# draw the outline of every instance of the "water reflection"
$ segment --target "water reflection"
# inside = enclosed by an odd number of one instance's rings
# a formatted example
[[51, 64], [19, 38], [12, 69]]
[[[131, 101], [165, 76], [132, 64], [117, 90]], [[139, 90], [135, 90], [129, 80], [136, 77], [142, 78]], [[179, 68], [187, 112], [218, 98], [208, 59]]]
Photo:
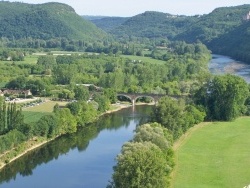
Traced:
[[20, 188], [25, 187], [32, 187], [32, 185], [37, 185], [34, 187], [76, 187], [105, 187], [112, 174], [112, 166], [114, 166], [114, 158], [119, 152], [123, 143], [131, 139], [133, 135], [133, 131], [137, 125], [147, 122], [152, 108], [151, 106], [137, 106], [133, 112], [131, 108], [107, 115], [100, 118], [97, 123], [88, 126], [81, 129], [76, 133], [71, 135], [63, 136], [27, 154], [19, 159], [8, 165], [0, 171], [0, 183], [1, 187], [16, 187]]

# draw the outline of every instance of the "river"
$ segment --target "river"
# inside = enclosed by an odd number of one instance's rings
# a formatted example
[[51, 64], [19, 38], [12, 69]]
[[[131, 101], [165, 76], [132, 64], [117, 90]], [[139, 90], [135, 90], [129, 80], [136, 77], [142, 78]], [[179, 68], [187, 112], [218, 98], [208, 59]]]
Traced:
[[212, 58], [209, 64], [209, 69], [211, 73], [216, 74], [223, 74], [227, 73], [234, 74], [240, 76], [246, 80], [246, 82], [250, 83], [250, 65], [239, 61], [237, 61], [229, 57], [220, 55], [213, 54], [212, 57]]
[[64, 188], [105, 188], [111, 178], [113, 171], [113, 167], [116, 163], [115, 158], [120, 152], [122, 145], [133, 137], [134, 131], [137, 125], [147, 122], [153, 106], [137, 106], [133, 109], [132, 107], [101, 117], [98, 122], [80, 130], [75, 134], [68, 136], [64, 136], [53, 141], [27, 154], [19, 159], [8, 165], [0, 171], [0, 188], [53, 188], [57, 187]]

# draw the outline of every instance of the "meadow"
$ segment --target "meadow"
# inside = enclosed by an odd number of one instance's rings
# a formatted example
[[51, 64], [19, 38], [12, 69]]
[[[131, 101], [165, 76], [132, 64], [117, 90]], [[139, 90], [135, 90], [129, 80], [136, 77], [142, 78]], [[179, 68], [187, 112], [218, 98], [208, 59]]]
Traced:
[[175, 144], [175, 150], [176, 154], [175, 159], [176, 163], [175, 170], [172, 177], [172, 187], [176, 188], [211, 187], [229, 188], [242, 187], [250, 184], [250, 172], [249, 168], [250, 160], [250, 117], [243, 117], [231, 122], [217, 122], [197, 125], [197, 126], [193, 128]]
[[63, 107], [68, 103], [66, 102], [52, 101], [48, 101], [39, 105], [34, 106], [25, 108], [23, 108], [24, 119], [25, 123], [37, 122], [42, 116], [52, 113], [53, 111], [54, 106], [57, 104], [61, 107]]
[[164, 64], [165, 62], [166, 61], [151, 58], [151, 57], [138, 56], [132, 55], [122, 55], [120, 56], [126, 58], [137, 61], [141, 61], [150, 63], [155, 64]]

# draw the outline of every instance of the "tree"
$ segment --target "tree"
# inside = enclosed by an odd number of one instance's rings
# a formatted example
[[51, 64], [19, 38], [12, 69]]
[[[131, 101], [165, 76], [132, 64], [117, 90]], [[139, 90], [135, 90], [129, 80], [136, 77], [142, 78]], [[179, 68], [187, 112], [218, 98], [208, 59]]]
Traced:
[[77, 128], [77, 122], [73, 115], [71, 113], [69, 109], [67, 108], [63, 108], [65, 109], [61, 109], [57, 111], [56, 112], [56, 116], [59, 128], [59, 134], [68, 134], [76, 132]]
[[161, 126], [161, 125], [157, 123], [154, 123], [150, 124], [145, 124], [140, 126], [136, 129], [136, 133], [134, 137], [133, 141], [138, 142], [150, 142], [158, 146], [163, 152], [167, 153], [167, 151], [171, 148], [173, 140], [172, 136], [167, 129]]
[[88, 88], [87, 88], [84, 86], [77, 86], [74, 88], [75, 98], [77, 100], [82, 100], [86, 101], [88, 100], [90, 96]]
[[100, 112], [104, 112], [109, 109], [110, 105], [109, 99], [105, 96], [100, 94], [95, 94], [94, 98], [94, 102], [95, 100], [98, 104], [98, 111]]
[[74, 93], [74, 92], [67, 89], [63, 89], [59, 94], [58, 97], [61, 99], [73, 99], [75, 94]]
[[75, 102], [67, 104], [67, 108], [69, 108], [71, 113], [74, 115], [77, 121], [78, 126], [83, 126], [94, 121], [95, 120], [97, 116], [97, 112], [93, 105], [84, 101], [77, 101], [79, 102]]
[[207, 119], [222, 120], [230, 121], [236, 118], [245, 112], [246, 110], [245, 102], [249, 95], [248, 85], [243, 78], [233, 75], [228, 74], [221, 76], [215, 76], [213, 80], [206, 84], [197, 91], [195, 95], [195, 99], [196, 103], [202, 105], [206, 108], [207, 112]]
[[162, 97], [159, 101], [153, 112], [153, 121], [155, 121], [161, 124], [165, 127], [172, 132], [174, 139], [177, 139], [183, 132], [182, 127], [184, 122], [183, 121], [184, 109], [184, 105], [180, 105], [179, 101], [173, 99], [169, 97]]
[[17, 77], [18, 78], [12, 80], [8, 83], [6, 84], [6, 88], [13, 89], [25, 89], [26, 87], [27, 82], [27, 78], [24, 77], [24, 76], [21, 76]]
[[44, 66], [45, 71], [47, 69], [52, 69], [54, 65], [55, 67], [56, 63], [56, 60], [54, 56], [52, 55], [48, 55], [44, 56], [39, 56], [37, 62], [38, 65], [40, 65]]
[[115, 90], [114, 89], [108, 88], [109, 89], [104, 89], [104, 95], [108, 98], [111, 103], [116, 103], [117, 99], [117, 94]]
[[140, 187], [151, 188], [155, 187], [160, 188], [166, 188], [168, 184], [166, 173], [167, 171], [167, 164], [164, 153], [162, 152], [160, 148], [150, 142], [131, 142], [124, 145], [121, 153], [117, 158], [117, 164], [114, 168], [115, 171], [113, 175], [113, 187], [118, 188], [123, 188], [127, 187], [132, 188], [136, 188]]

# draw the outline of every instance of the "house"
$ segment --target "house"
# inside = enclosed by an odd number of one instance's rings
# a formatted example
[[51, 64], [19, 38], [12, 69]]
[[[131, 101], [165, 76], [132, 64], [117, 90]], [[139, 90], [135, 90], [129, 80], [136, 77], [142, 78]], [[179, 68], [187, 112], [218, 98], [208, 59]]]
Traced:
[[0, 95], [2, 91], [2, 94], [5, 95], [12, 95], [16, 96], [23, 95], [28, 96], [32, 95], [31, 91], [29, 90], [15, 90], [8, 89], [1, 91], [0, 93]]

